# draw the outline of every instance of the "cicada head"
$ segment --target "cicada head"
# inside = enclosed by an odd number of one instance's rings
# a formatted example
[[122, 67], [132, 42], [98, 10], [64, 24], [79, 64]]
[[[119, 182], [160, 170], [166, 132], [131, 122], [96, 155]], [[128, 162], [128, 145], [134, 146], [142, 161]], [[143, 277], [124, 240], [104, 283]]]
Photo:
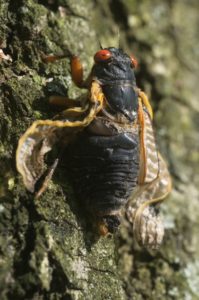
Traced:
[[105, 48], [98, 51], [94, 56], [94, 61], [95, 63], [93, 67], [92, 73], [94, 78], [98, 80], [100, 83], [105, 84], [110, 81], [121, 80], [128, 80], [135, 84], [136, 84], [135, 79], [134, 70], [135, 64], [132, 59], [133, 58], [125, 53], [124, 53], [122, 49], [115, 48], [113, 47], [108, 47], [110, 48]]
[[99, 50], [94, 56], [94, 60], [95, 62], [92, 71], [92, 78], [98, 82], [101, 86], [109, 107], [112, 115], [117, 115], [119, 114], [125, 117], [128, 121], [133, 122], [136, 117], [138, 105], [138, 97], [135, 77], [134, 73], [134, 69], [136, 66], [136, 61], [133, 57], [128, 55], [121, 49], [110, 47]]

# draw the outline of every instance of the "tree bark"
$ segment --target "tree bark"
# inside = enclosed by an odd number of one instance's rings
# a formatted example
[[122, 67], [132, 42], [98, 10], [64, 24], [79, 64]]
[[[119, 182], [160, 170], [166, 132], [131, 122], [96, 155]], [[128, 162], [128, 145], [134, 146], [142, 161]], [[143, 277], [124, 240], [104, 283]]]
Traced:
[[[89, 299], [118, 299], [149, 300], [198, 299], [199, 289], [199, 238], [197, 232], [199, 228], [198, 191], [199, 177], [197, 172], [199, 164], [198, 148], [199, 144], [198, 134], [199, 124], [198, 94], [199, 90], [198, 79], [198, 1], [143, 1], [83, 0], [79, 1], [53, 0], [20, 0], [12, 1], [0, 0], [0, 45], [3, 52], [0, 62], [0, 110], [1, 114], [0, 127], [0, 299]], [[42, 54], [58, 54], [71, 52], [80, 56], [88, 73], [92, 65], [92, 56], [99, 49], [98, 37], [103, 47], [118, 46], [118, 28], [120, 28], [120, 44], [129, 54], [133, 53], [139, 61], [139, 67], [136, 74], [138, 86], [146, 92], [151, 100], [155, 113], [155, 130], [160, 149], [167, 161], [173, 178], [173, 188], [171, 196], [161, 207], [166, 229], [164, 243], [156, 253], [140, 249], [133, 240], [131, 224], [124, 220], [119, 233], [112, 237], [96, 239], [87, 217], [81, 210], [65, 175], [65, 167], [60, 165], [46, 192], [37, 200], [25, 190], [15, 166], [15, 155], [18, 139], [34, 120], [52, 118], [55, 113], [48, 103], [48, 95], [57, 94], [75, 97], [81, 92], [72, 85], [68, 58], [50, 65], [42, 61]]]

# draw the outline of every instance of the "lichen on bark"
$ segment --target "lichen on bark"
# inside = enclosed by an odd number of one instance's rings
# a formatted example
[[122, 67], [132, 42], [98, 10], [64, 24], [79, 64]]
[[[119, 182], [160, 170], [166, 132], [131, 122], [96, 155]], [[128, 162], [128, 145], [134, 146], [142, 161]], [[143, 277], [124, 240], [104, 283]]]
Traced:
[[[184, 1], [138, 1], [88, 0], [74, 1], [58, 0], [46, 1], [42, 0], [14, 1], [0, 0], [0, 44], [5, 54], [10, 56], [12, 60], [1, 60], [0, 65], [0, 110], [1, 114], [0, 125], [0, 271], [0, 299], [133, 299], [137, 300], [148, 299], [198, 299], [199, 267], [197, 261], [199, 257], [198, 218], [198, 186], [199, 181], [197, 170], [199, 164], [198, 149], [198, 112], [197, 97], [198, 59], [197, 16], [198, 2], [193, 0], [188, 3]], [[69, 58], [53, 64], [45, 64], [40, 57], [44, 54], [73, 52], [81, 57], [87, 74], [92, 64], [92, 56], [99, 48], [98, 37], [104, 46], [118, 46], [118, 27], [120, 27], [120, 42], [128, 53], [134, 52], [140, 63], [137, 75], [137, 84], [149, 94], [155, 111], [155, 124], [158, 143], [168, 162], [173, 178], [173, 191], [171, 197], [163, 205], [163, 213], [165, 220], [166, 234], [164, 243], [158, 253], [149, 253], [134, 244], [130, 225], [125, 220], [119, 233], [110, 239], [106, 238], [96, 239], [74, 196], [72, 189], [65, 178], [64, 166], [59, 167], [45, 194], [39, 200], [35, 200], [24, 188], [15, 167], [15, 153], [19, 137], [35, 119], [51, 118], [55, 113], [48, 105], [48, 95], [55, 94], [77, 96], [79, 92], [72, 84], [69, 69]]]

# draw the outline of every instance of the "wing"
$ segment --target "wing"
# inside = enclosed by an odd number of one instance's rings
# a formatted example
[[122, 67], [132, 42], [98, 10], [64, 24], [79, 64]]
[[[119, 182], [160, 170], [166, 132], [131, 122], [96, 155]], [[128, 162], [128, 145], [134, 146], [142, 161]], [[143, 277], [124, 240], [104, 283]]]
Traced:
[[128, 216], [133, 223], [133, 229], [134, 235], [138, 243], [148, 248], [158, 248], [162, 241], [164, 233], [164, 229], [158, 213], [158, 209], [156, 205], [164, 199], [171, 190], [171, 179], [166, 165], [157, 148], [152, 126], [151, 114], [148, 112], [147, 108], [143, 103], [142, 99], [140, 99], [138, 115], [140, 128], [140, 169], [138, 179], [138, 185], [136, 190], [132, 196], [132, 206], [129, 206]]
[[104, 97], [100, 87], [98, 83], [94, 81], [91, 87], [90, 94], [86, 103], [83, 108], [79, 107], [71, 108], [64, 111], [52, 120], [41, 120], [35, 121], [19, 140], [16, 156], [17, 169], [22, 176], [24, 184], [30, 192], [34, 192], [36, 183], [45, 171], [44, 157], [46, 153], [50, 151], [55, 143], [62, 141], [66, 144], [69, 143], [76, 133], [82, 130], [92, 122], [98, 112], [102, 109]]

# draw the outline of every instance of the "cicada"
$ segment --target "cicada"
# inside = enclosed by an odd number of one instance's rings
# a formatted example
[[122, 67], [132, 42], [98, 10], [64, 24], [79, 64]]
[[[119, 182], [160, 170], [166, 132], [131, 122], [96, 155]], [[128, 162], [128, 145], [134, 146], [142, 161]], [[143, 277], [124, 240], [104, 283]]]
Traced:
[[[146, 94], [137, 87], [134, 73], [136, 65], [135, 58], [124, 53], [122, 49], [110, 47], [100, 49], [94, 56], [94, 64], [88, 77], [84, 82], [82, 64], [77, 56], [71, 56], [71, 73], [74, 83], [80, 88], [84, 88], [88, 90], [87, 94], [80, 100], [76, 101], [65, 97], [51, 97], [51, 103], [62, 105], [65, 109], [51, 120], [36, 120], [19, 140], [16, 157], [17, 169], [22, 176], [25, 187], [31, 192], [35, 192], [35, 186], [44, 173], [44, 162], [45, 154], [51, 150], [55, 144], [64, 144], [64, 155], [67, 159], [67, 165], [78, 197], [95, 220], [100, 234], [105, 235], [116, 232], [121, 222], [121, 218], [125, 213], [132, 225], [133, 234], [138, 243], [148, 248], [156, 248], [161, 244], [164, 230], [159, 214], [158, 204], [167, 196], [171, 189], [171, 179], [166, 165], [157, 148], [152, 124], [153, 112]], [[47, 174], [39, 194], [45, 190], [48, 181], [52, 176], [58, 160], [57, 159]], [[53, 56], [45, 58], [50, 62], [60, 57]]]

